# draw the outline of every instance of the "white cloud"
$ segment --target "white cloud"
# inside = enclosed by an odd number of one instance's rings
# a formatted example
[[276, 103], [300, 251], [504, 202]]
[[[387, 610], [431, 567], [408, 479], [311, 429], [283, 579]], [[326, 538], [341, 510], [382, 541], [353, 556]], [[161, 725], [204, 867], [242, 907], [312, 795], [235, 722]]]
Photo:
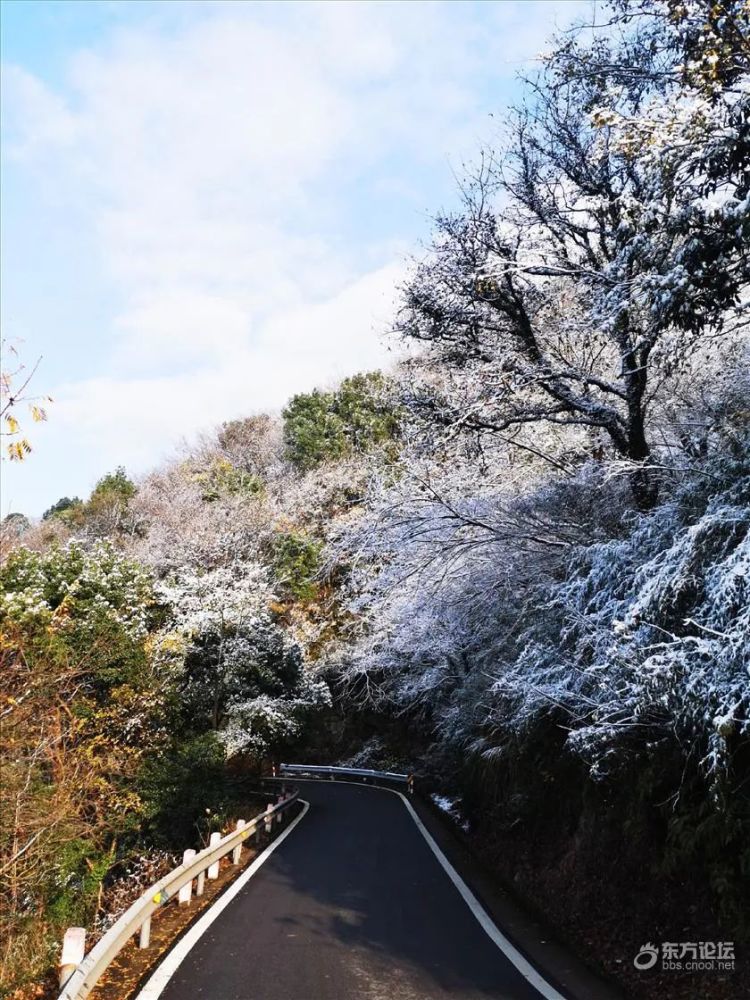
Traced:
[[[142, 472], [170, 454], [178, 442], [223, 421], [255, 412], [278, 410], [291, 395], [359, 371], [387, 367], [400, 347], [381, 338], [393, 308], [394, 288], [403, 275], [400, 265], [388, 265], [348, 285], [341, 293], [323, 302], [276, 313], [249, 344], [226, 352], [227, 323], [222, 330], [222, 351], [214, 352], [199, 325], [190, 345], [196, 364], [187, 365], [184, 336], [189, 320], [182, 325], [172, 364], [169, 360], [167, 335], [163, 329], [152, 337], [150, 322], [172, 322], [181, 312], [167, 308], [132, 330], [127, 344], [135, 359], [130, 372], [122, 365], [115, 373], [69, 382], [56, 386], [49, 424], [33, 426], [34, 455], [21, 466], [4, 463], [1, 515], [15, 508], [37, 515], [60, 495], [85, 495], [103, 473], [122, 463], [130, 472]], [[153, 356], [155, 343], [163, 356], [159, 367]]]
[[30, 159], [50, 146], [70, 145], [77, 139], [78, 125], [75, 115], [71, 113], [62, 97], [53, 93], [38, 79], [19, 66], [3, 67], [2, 80], [2, 93], [10, 93], [13, 97], [3, 101], [3, 115], [7, 111], [17, 119], [10, 124], [16, 128], [15, 155], [21, 158]]
[[[423, 208], [424, 179], [449, 170], [445, 158], [473, 152], [495, 106], [494, 88], [540, 47], [556, 10], [569, 17], [576, 4], [525, 3], [480, 5], [335, 3], [288, 5], [213, 4], [168, 29], [158, 22], [119, 30], [71, 59], [67, 86], [58, 93], [18, 66], [6, 73], [10, 153], [41, 180], [40, 199], [80, 206], [80, 224], [96, 231], [104, 271], [115, 292], [107, 328], [90, 332], [109, 345], [107, 366], [95, 377], [75, 378], [53, 390], [57, 402], [36, 462], [71, 441], [88, 472], [121, 462], [140, 470], [158, 458], [176, 437], [240, 413], [279, 405], [291, 393], [388, 359], [379, 335], [387, 323], [395, 281], [402, 271], [392, 250], [415, 222], [382, 232], [378, 208], [393, 198], [414, 215]], [[45, 484], [43, 496], [26, 505], [37, 510], [60, 492]]]
[[[199, 292], [166, 290], [160, 294], [153, 294], [138, 305], [133, 303], [125, 313], [114, 322], [118, 333], [114, 367], [119, 373], [162, 374], [180, 375], [184, 372], [203, 367], [211, 370], [221, 366], [225, 357], [236, 358], [247, 349], [250, 336], [250, 315], [239, 303], [230, 298]], [[216, 351], [217, 330], [221, 338], [221, 353]]]

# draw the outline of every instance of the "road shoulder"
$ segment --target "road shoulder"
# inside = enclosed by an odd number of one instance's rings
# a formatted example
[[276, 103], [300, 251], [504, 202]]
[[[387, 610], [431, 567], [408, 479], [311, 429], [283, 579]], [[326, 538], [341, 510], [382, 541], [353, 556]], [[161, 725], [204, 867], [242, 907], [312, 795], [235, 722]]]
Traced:
[[535, 914], [510, 892], [475, 854], [454, 824], [427, 800], [416, 794], [409, 800], [420, 819], [445, 855], [505, 936], [513, 943], [546, 978], [572, 1000], [624, 1000], [625, 994], [616, 986], [599, 977], [558, 940], [541, 916]]

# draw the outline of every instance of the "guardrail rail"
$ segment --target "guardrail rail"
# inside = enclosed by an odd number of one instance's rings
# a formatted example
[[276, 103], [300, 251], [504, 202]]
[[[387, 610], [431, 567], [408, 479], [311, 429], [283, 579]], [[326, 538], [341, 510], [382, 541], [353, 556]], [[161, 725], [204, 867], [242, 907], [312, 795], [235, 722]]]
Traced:
[[242, 843], [263, 828], [270, 834], [274, 821], [280, 822], [283, 814], [298, 798], [298, 789], [281, 793], [276, 803], [270, 803], [266, 810], [248, 822], [239, 819], [236, 829], [223, 837], [218, 833], [212, 834], [209, 846], [199, 852], [188, 850], [184, 852], [182, 865], [170, 872], [137, 899], [84, 957], [85, 933], [84, 928], [70, 928], [66, 934], [61, 959], [59, 1000], [85, 1000], [116, 956], [135, 935], [139, 934], [139, 948], [149, 947], [151, 916], [168, 902], [175, 899], [182, 903], [189, 903], [192, 896], [193, 880], [196, 880], [196, 897], [203, 894], [205, 878], [218, 879], [220, 860], [231, 852], [233, 864], [239, 864]]
[[413, 774], [406, 774], [351, 767], [306, 765], [281, 763], [278, 768], [281, 775], [298, 776], [308, 775], [312, 777], [328, 777], [333, 780], [337, 775], [344, 777], [354, 777], [374, 779], [405, 784], [409, 794], [413, 794], [414, 778]]

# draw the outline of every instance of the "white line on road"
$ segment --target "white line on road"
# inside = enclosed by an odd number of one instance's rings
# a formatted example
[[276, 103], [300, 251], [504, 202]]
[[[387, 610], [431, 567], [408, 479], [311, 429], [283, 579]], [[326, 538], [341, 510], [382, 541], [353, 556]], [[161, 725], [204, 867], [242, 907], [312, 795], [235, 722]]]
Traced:
[[433, 852], [484, 931], [526, 980], [547, 1000], [566, 1000], [551, 984], [549, 984], [542, 976], [502, 933], [442, 851], [422, 822], [412, 805], [401, 792], [391, 790], [401, 798], [410, 813], [412, 818]]
[[192, 948], [219, 915], [244, 887], [249, 880], [290, 833], [305, 815], [309, 808], [309, 803], [300, 799], [303, 809], [284, 832], [266, 848], [203, 915], [189, 931], [177, 943], [166, 956], [137, 995], [136, 1000], [156, 1000], [162, 993], [179, 966]]

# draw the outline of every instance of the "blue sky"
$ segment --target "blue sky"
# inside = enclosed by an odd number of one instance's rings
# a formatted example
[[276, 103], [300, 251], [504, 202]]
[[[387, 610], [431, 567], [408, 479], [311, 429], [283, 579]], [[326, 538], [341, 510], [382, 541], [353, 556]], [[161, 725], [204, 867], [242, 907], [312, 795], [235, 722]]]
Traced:
[[120, 464], [137, 476], [173, 453], [181, 441], [237, 415], [278, 408], [293, 393], [390, 361], [387, 327], [408, 256], [429, 233], [429, 215], [455, 202], [455, 172], [502, 128], [503, 111], [518, 95], [517, 74], [530, 67], [556, 25], [562, 27], [590, 7], [582, 0], [416, 3], [73, 2], [3, 1], [2, 329], [30, 362], [43, 355], [35, 388], [54, 397], [48, 424], [33, 426], [34, 454], [22, 465], [2, 464], [2, 515], [13, 509], [37, 516], [61, 495], [86, 495], [98, 477]]

